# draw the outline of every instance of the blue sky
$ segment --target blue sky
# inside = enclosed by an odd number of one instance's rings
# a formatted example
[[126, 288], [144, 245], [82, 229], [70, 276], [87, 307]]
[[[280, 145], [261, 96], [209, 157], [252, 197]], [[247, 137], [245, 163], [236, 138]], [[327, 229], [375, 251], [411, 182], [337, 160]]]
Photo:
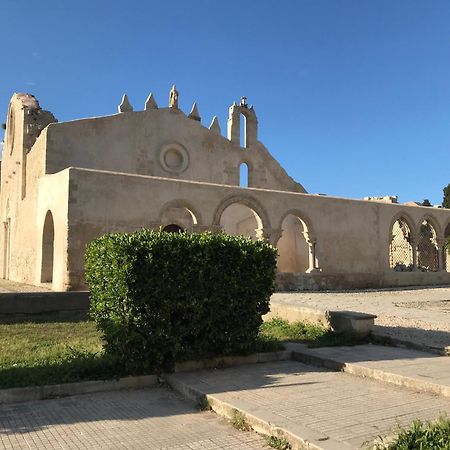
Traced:
[[149, 92], [153, 92], [160, 106], [166, 106], [171, 85], [175, 82], [180, 93], [180, 106], [186, 113], [197, 100], [204, 125], [208, 126], [213, 115], [217, 115], [224, 133], [229, 105], [244, 94], [255, 107], [259, 121], [259, 137], [292, 177], [303, 184], [309, 192], [356, 198], [372, 195], [399, 195], [401, 201], [430, 199], [433, 204], [442, 202], [442, 188], [450, 182], [450, 0], [293, 0], [215, 1], [211, 0], [157, 1], [79, 0], [75, 3], [56, 0], [0, 0], [0, 38], [2, 49], [0, 68], [0, 122], [4, 122], [10, 96], [16, 91], [34, 93], [44, 109], [51, 110], [60, 121], [115, 113], [123, 93], [127, 93], [135, 110], [141, 110]]

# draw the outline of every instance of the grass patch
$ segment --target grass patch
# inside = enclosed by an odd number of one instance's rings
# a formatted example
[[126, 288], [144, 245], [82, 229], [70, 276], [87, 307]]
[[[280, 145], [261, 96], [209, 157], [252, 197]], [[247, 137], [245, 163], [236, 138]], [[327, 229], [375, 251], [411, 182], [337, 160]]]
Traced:
[[292, 448], [291, 444], [286, 440], [287, 439], [277, 437], [278, 436], [273, 436], [268, 436], [266, 439], [267, 444], [271, 447], [277, 450], [291, 450]]
[[212, 406], [206, 395], [203, 395], [199, 401], [197, 405], [198, 409], [199, 409], [202, 411], [210, 411], [212, 410]]
[[2, 388], [71, 382], [86, 380], [113, 378], [122, 375], [122, 369], [114, 359], [104, 354], [100, 335], [97, 331], [94, 323], [89, 321], [67, 322], [46, 322], [42, 319], [35, 322], [27, 321], [11, 324], [0, 324], [0, 387]]
[[[106, 354], [103, 349], [101, 335], [97, 330], [94, 322], [85, 320], [64, 319], [59, 317], [42, 315], [44, 316], [22, 318], [16, 323], [0, 323], [0, 388], [5, 388], [73, 382], [86, 380], [111, 379], [131, 374], [111, 356]], [[305, 342], [312, 346], [325, 345], [346, 345], [360, 343], [354, 336], [334, 333], [324, 327], [299, 322], [290, 324], [286, 321], [279, 319], [273, 319], [262, 324], [260, 332], [254, 346], [247, 353], [279, 351], [284, 349], [284, 342], [289, 341]]]
[[368, 342], [369, 338], [361, 337], [353, 333], [337, 333], [321, 325], [304, 322], [296, 322], [290, 323], [284, 319], [274, 318], [263, 323], [261, 327], [260, 336], [268, 341], [283, 342], [289, 341], [305, 343], [312, 347], [327, 346], [354, 345]]
[[445, 417], [440, 417], [436, 422], [423, 422], [418, 420], [414, 421], [408, 429], [401, 429], [395, 441], [388, 444], [383, 443], [377, 444], [377, 449], [402, 450], [450, 450], [450, 420]]
[[248, 423], [246, 418], [244, 414], [239, 411], [235, 409], [232, 411], [231, 423], [235, 429], [242, 431], [251, 431], [252, 429], [251, 425]]

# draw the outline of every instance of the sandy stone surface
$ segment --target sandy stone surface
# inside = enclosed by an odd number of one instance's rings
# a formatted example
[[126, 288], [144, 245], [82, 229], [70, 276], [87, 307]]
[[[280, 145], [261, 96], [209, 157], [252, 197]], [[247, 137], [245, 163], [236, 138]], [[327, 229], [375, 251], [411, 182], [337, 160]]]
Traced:
[[10, 281], [11, 280], [0, 279], [0, 293], [4, 293], [27, 292], [40, 292], [51, 291], [51, 284], [43, 284], [40, 286], [36, 286], [28, 284], [21, 283]]
[[377, 334], [408, 341], [421, 345], [440, 348], [450, 346], [450, 287], [435, 287], [431, 288], [383, 290], [351, 291], [345, 292], [315, 292], [277, 293], [271, 298], [281, 303], [322, 310], [349, 310], [376, 314], [375, 330]]

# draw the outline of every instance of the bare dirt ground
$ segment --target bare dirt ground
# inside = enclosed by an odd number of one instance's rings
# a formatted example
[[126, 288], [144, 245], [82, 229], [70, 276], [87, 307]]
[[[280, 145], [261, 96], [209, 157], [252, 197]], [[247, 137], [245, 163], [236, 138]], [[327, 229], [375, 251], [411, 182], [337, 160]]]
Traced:
[[377, 315], [374, 332], [379, 335], [390, 337], [411, 342], [415, 344], [441, 349], [450, 346], [450, 287], [431, 287], [429, 288], [355, 291], [341, 292], [317, 292], [275, 293], [272, 298], [283, 303], [321, 310], [349, 310], [369, 313]]

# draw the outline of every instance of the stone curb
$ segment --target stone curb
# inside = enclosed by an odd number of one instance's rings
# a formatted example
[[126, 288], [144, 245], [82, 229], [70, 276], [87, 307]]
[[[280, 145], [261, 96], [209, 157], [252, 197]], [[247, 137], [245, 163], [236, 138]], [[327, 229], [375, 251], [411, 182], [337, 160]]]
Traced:
[[244, 356], [231, 356], [219, 357], [206, 360], [196, 361], [189, 361], [181, 363], [176, 363], [174, 373], [202, 370], [222, 368], [247, 364], [260, 363], [278, 361], [289, 360], [292, 358], [292, 354], [291, 350], [281, 350], [281, 351], [261, 353], [256, 353]]
[[0, 404], [40, 400], [62, 397], [99, 392], [112, 391], [124, 389], [148, 387], [156, 385], [158, 380], [156, 375], [148, 375], [144, 376], [134, 376], [121, 378], [117, 380], [101, 380], [39, 386], [20, 387], [0, 390]]
[[[10, 403], [39, 400], [83, 394], [99, 392], [112, 391], [131, 388], [139, 388], [152, 386], [158, 384], [158, 379], [157, 375], [146, 375], [144, 376], [133, 376], [121, 378], [117, 380], [99, 380], [39, 386], [33, 386], [4, 389], [0, 389], [0, 405]], [[175, 365], [175, 373], [204, 369], [208, 369], [221, 368], [246, 364], [287, 360], [291, 359], [291, 351], [283, 351], [251, 354], [247, 356], [228, 356], [199, 361], [189, 361]]]
[[296, 423], [272, 413], [256, 408], [247, 402], [239, 399], [234, 399], [232, 404], [223, 400], [217, 395], [201, 391], [177, 379], [177, 374], [165, 375], [165, 380], [171, 388], [178, 392], [185, 397], [201, 405], [205, 403], [217, 414], [232, 421], [237, 412], [244, 416], [247, 424], [251, 426], [252, 430], [258, 433], [268, 436], [275, 436], [281, 439], [286, 439], [291, 445], [293, 450], [301, 449], [316, 450], [348, 450], [353, 449], [353, 447], [341, 442], [336, 441], [326, 435]]
[[350, 363], [331, 358], [326, 358], [316, 355], [313, 350], [309, 349], [305, 346], [297, 344], [292, 345], [286, 344], [292, 351], [292, 358], [297, 361], [307, 364], [326, 368], [337, 371], [342, 371], [363, 378], [367, 378], [377, 380], [386, 383], [407, 388], [413, 390], [431, 393], [444, 397], [450, 397], [450, 386], [441, 385], [427, 381], [385, 371], [386, 370], [375, 369], [355, 363]]
[[385, 342], [394, 347], [407, 348], [421, 351], [436, 354], [443, 356], [450, 356], [450, 346], [444, 347], [440, 347], [430, 346], [425, 344], [421, 344], [406, 340], [396, 338], [372, 332], [372, 336], [375, 338]]

